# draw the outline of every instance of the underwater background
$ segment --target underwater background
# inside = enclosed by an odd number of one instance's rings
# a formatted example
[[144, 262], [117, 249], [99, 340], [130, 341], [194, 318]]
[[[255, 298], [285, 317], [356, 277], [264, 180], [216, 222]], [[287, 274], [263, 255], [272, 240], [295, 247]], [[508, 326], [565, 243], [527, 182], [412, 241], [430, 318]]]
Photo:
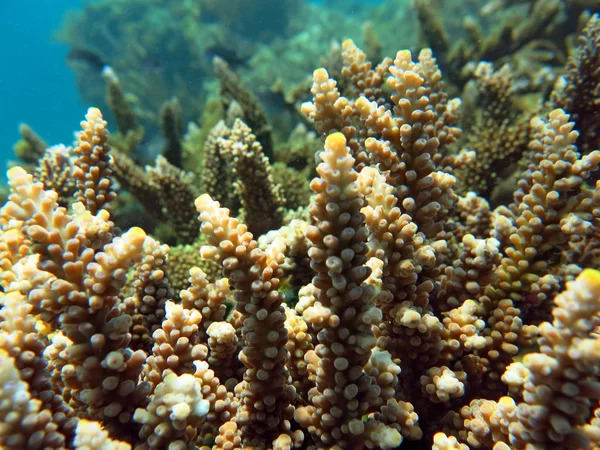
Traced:
[[0, 448], [8, 450], [367, 450], [517, 450], [600, 450], [600, 0], [188, 0], [0, 1], [0, 170], [7, 175], [0, 179]]
[[[70, 12], [81, 10], [84, 4], [93, 4], [98, 0], [66, 0], [58, 2], [39, 2], [35, 0], [5, 1], [0, 3], [0, 35], [4, 58], [3, 68], [0, 72], [0, 96], [2, 103], [0, 110], [0, 120], [5, 128], [0, 136], [0, 179], [4, 179], [7, 160], [11, 159], [13, 154], [12, 147], [18, 138], [18, 124], [24, 121], [31, 125], [42, 138], [48, 142], [61, 142], [72, 135], [72, 123], [77, 122], [89, 104], [81, 98], [77, 91], [73, 72], [66, 63], [65, 59], [69, 52], [69, 46], [57, 39], [58, 32], [64, 24], [66, 15]], [[368, 0], [360, 3], [367, 5], [378, 5], [382, 0]], [[324, 0], [313, 0], [314, 5], [323, 4]], [[347, 12], [352, 15], [352, 9]]]
[[6, 172], [6, 162], [13, 154], [12, 147], [18, 138], [18, 126], [21, 121], [28, 121], [49, 142], [59, 142], [69, 137], [72, 133], [70, 124], [77, 120], [86, 109], [78, 94], [74, 81], [73, 73], [65, 63], [68, 47], [56, 41], [54, 35], [67, 10], [80, 7], [83, 2], [76, 0], [67, 0], [59, 2], [40, 2], [33, 0], [28, 0], [20, 2], [4, 1], [0, 3], [0, 36], [4, 61], [0, 73], [0, 96], [2, 100], [0, 111], [0, 120], [3, 124], [3, 131], [0, 137], [0, 153], [2, 160], [2, 173]]

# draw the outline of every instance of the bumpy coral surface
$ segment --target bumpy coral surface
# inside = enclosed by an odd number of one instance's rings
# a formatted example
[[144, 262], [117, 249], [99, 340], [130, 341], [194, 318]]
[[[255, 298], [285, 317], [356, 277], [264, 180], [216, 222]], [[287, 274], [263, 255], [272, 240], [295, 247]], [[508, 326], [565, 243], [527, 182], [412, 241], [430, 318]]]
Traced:
[[[339, 49], [340, 71], [315, 70], [310, 99], [301, 106], [307, 123], [312, 122], [318, 136], [303, 132], [304, 145], [275, 148], [286, 170], [272, 171], [263, 133], [241, 119], [253, 116], [230, 99], [226, 117], [213, 128], [206, 143], [201, 181], [178, 167], [182, 150], [192, 145], [177, 132], [178, 114], [174, 102], [164, 113], [167, 156], [144, 172], [126, 151], [113, 151], [101, 110], [90, 108], [74, 148], [52, 147], [40, 156], [34, 175], [18, 166], [7, 173], [11, 192], [0, 213], [0, 447], [59, 449], [391, 449], [412, 445], [436, 449], [600, 449], [600, 201], [600, 151], [593, 149], [586, 122], [560, 109], [532, 114], [528, 124], [513, 108], [507, 70], [479, 65], [479, 90], [495, 93], [495, 102], [476, 125], [460, 130], [467, 114], [458, 98], [449, 97], [434, 53], [426, 48], [416, 56], [406, 49], [375, 64], [349, 39]], [[169, 222], [177, 246], [172, 249], [143, 228], [120, 229], [115, 178], [137, 196], [158, 222]], [[503, 152], [519, 162], [510, 195], [490, 206], [485, 171], [498, 164]], [[318, 144], [314, 160], [293, 164], [282, 148], [304, 154]], [[502, 150], [478, 140], [509, 135]], [[282, 196], [294, 186], [303, 191], [289, 203]], [[579, 54], [579, 65], [589, 69], [590, 51]], [[560, 93], [563, 97], [589, 82], [574, 83]], [[137, 124], [121, 115], [121, 132]], [[590, 47], [594, 22], [586, 30], [584, 46]], [[296, 176], [288, 183], [277, 182], [288, 170]], [[580, 133], [586, 137], [584, 153], [577, 148]], [[523, 42], [523, 34], [513, 36], [512, 48]], [[477, 56], [493, 53], [491, 46]]]

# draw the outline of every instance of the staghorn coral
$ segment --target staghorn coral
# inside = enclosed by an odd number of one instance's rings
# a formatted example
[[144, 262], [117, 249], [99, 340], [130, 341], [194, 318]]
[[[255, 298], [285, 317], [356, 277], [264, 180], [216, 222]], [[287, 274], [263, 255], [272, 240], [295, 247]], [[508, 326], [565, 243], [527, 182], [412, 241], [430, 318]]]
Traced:
[[[54, 413], [62, 413], [65, 418], [73, 415], [71, 411], [58, 396], [56, 405], [41, 400], [38, 395], [50, 394], [47, 400], [52, 399], [53, 395], [49, 385], [49, 379], [42, 353], [45, 344], [35, 333], [35, 318], [27, 316], [32, 306], [24, 304], [23, 298], [17, 294], [7, 296], [3, 307], [0, 357], [1, 361], [0, 384], [0, 395], [3, 407], [1, 408], [2, 426], [0, 433], [0, 443], [8, 448], [31, 447], [61, 448], [66, 444], [67, 438], [73, 432], [72, 427], [64, 427], [60, 420], [53, 420]], [[9, 321], [14, 321], [12, 327]]]
[[[560, 278], [566, 275], [559, 266], [554, 271], [548, 268], [557, 263], [565, 265], [572, 263], [569, 242], [581, 235], [597, 236], [599, 224], [597, 220], [600, 210], [597, 182], [595, 188], [585, 183], [600, 166], [600, 151], [596, 150], [586, 155], [581, 155], [574, 144], [578, 136], [568, 115], [561, 110], [553, 110], [546, 121], [536, 118], [532, 119], [531, 125], [534, 131], [534, 138], [530, 144], [536, 158], [523, 173], [514, 197], [514, 202], [507, 208], [498, 208], [494, 220], [502, 222], [507, 218], [513, 221], [515, 228], [505, 251], [509, 257], [502, 260], [501, 277], [506, 274], [499, 287], [508, 293], [513, 289], [521, 290], [526, 286], [533, 289], [531, 293], [536, 297], [528, 301], [537, 306], [551, 295], [543, 289], [551, 277]], [[509, 266], [522, 266], [521, 270], [513, 271]], [[555, 290], [559, 285], [552, 283]], [[545, 272], [551, 272], [546, 277]]]
[[245, 445], [257, 445], [261, 442], [275, 442], [287, 435], [291, 440], [289, 422], [293, 409], [291, 403], [295, 395], [295, 390], [289, 383], [289, 375], [285, 365], [288, 359], [286, 346], [287, 331], [284, 325], [285, 315], [282, 305], [283, 296], [278, 290], [281, 273], [279, 266], [283, 261], [284, 243], [279, 240], [274, 242], [262, 253], [251, 233], [234, 218], [229, 217], [229, 211], [214, 201], [207, 194], [196, 199], [196, 205], [203, 223], [202, 230], [208, 237], [208, 245], [202, 248], [203, 257], [219, 261], [236, 290], [236, 309], [243, 317], [242, 337], [244, 341], [240, 359], [246, 367], [240, 402], [241, 408], [235, 416], [235, 424]]
[[[320, 223], [320, 229], [311, 225], [306, 233], [312, 244], [309, 253], [315, 276], [312, 281], [315, 290], [315, 301], [319, 303], [327, 320], [317, 334], [318, 344], [315, 349], [319, 367], [314, 388], [309, 391], [309, 407], [298, 409], [296, 418], [303, 426], [314, 424], [313, 437], [320, 447], [337, 445], [341, 448], [347, 448], [361, 441], [372, 440], [384, 448], [391, 448], [401, 443], [400, 434], [392, 428], [387, 429], [383, 423], [376, 420], [363, 423], [362, 419], [378, 394], [377, 386], [363, 368], [367, 363], [376, 341], [370, 325], [381, 321], [381, 313], [371, 302], [375, 289], [364, 282], [369, 274], [369, 269], [365, 266], [367, 229], [364, 225], [364, 217], [360, 212], [362, 202], [357, 172], [353, 169], [354, 162], [343, 134], [338, 132], [328, 136], [321, 158], [324, 162], [316, 169], [321, 177], [314, 179], [311, 186], [317, 195], [311, 206], [311, 213]], [[375, 435], [385, 438], [380, 443]]]
[[539, 449], [568, 448], [590, 448], [590, 437], [598, 432], [597, 426], [588, 422], [592, 416], [592, 404], [598, 401], [600, 394], [598, 389], [599, 355], [600, 348], [595, 330], [600, 316], [598, 312], [600, 293], [600, 271], [584, 270], [574, 281], [567, 283], [567, 289], [556, 297], [551, 322], [545, 322], [540, 325], [539, 353], [529, 353], [522, 361], [511, 364], [503, 376], [503, 380], [515, 397], [505, 397], [473, 407], [471, 412], [464, 411], [464, 415], [477, 416], [486, 426], [481, 426], [471, 419], [465, 422], [467, 441], [475, 448], [480, 448], [492, 442], [506, 443], [503, 448], [526, 448]]
[[133, 295], [126, 297], [119, 307], [128, 315], [132, 317], [131, 334], [131, 340], [130, 347], [134, 349], [142, 349], [147, 352], [152, 348], [152, 332], [158, 328], [164, 316], [166, 302], [174, 297], [174, 293], [170, 287], [167, 266], [167, 256], [169, 249], [167, 245], [160, 245], [156, 240], [145, 241], [144, 256], [135, 269], [130, 286], [133, 290]]
[[229, 159], [231, 168], [236, 177], [245, 219], [251, 231], [260, 235], [271, 229], [278, 228], [282, 225], [283, 216], [282, 201], [279, 189], [274, 183], [267, 157], [263, 154], [263, 148], [250, 129], [242, 120], [236, 118], [228, 138], [219, 138], [218, 143], [220, 154]]
[[162, 155], [157, 156], [154, 166], [146, 166], [144, 171], [136, 165], [134, 160], [119, 151], [113, 155], [115, 177], [140, 203], [151, 218], [164, 224], [163, 238], [182, 245], [191, 244], [199, 237], [199, 226], [195, 217], [191, 217], [187, 206], [195, 197], [197, 193], [197, 188], [195, 184], [195, 176], [189, 172], [185, 172], [172, 164]]
[[104, 450], [131, 450], [131, 445], [125, 442], [114, 440], [109, 437], [108, 433], [98, 422], [81, 419], [78, 423], [75, 440], [73, 440], [73, 444], [77, 449], [86, 450], [91, 450], [95, 449]]
[[168, 162], [181, 169], [182, 165], [182, 130], [183, 128], [181, 114], [181, 108], [178, 99], [174, 98], [162, 105], [161, 112], [161, 122], [163, 135], [166, 141], [164, 155]]
[[298, 171], [282, 163], [277, 162], [271, 166], [271, 170], [273, 181], [281, 191], [280, 195], [282, 204], [281, 205], [285, 211], [296, 210], [305, 206], [310, 202], [311, 191], [309, 185], [309, 170]]
[[192, 244], [183, 244], [170, 247], [169, 256], [169, 281], [176, 295], [189, 286], [188, 282], [189, 272], [192, 268], [197, 267], [201, 268], [207, 275], [210, 280], [214, 282], [219, 276], [221, 268], [217, 263], [201, 258], [200, 253], [200, 249], [205, 243], [206, 237], [202, 236]]
[[[224, 104], [224, 110], [227, 111], [233, 106], [239, 111], [233, 115], [233, 119], [238, 118], [244, 120], [253, 131], [257, 140], [261, 145], [266, 156], [268, 157], [272, 156], [273, 146], [270, 126], [267, 119], [266, 114], [257, 97], [251, 92], [245, 89], [241, 82], [240, 78], [231, 70], [225, 61], [220, 58], [216, 57], [213, 62], [216, 75], [220, 82], [220, 95]], [[229, 127], [234, 123], [228, 123]]]
[[76, 157], [73, 163], [73, 175], [76, 187], [75, 196], [75, 201], [84, 203], [87, 209], [93, 214], [108, 205], [115, 195], [111, 188], [110, 176], [112, 172], [109, 166], [109, 152], [107, 123], [103, 119], [99, 109], [91, 108], [86, 115], [86, 121], [82, 122], [83, 131], [78, 132], [76, 145], [73, 151]]
[[600, 99], [599, 95], [600, 83], [600, 73], [598, 68], [600, 37], [600, 17], [596, 14], [590, 18], [579, 39], [579, 45], [569, 60], [568, 65], [568, 72], [563, 86], [553, 92], [551, 103], [554, 108], [558, 107], [564, 109], [572, 118], [581, 135], [579, 146], [582, 152], [586, 153], [599, 148], [598, 134], [594, 117], [598, 114]]
[[[33, 312], [48, 326], [60, 326], [60, 333], [54, 336], [47, 356], [53, 354], [48, 369], [56, 374], [52, 376], [55, 389], [59, 388], [69, 392], [69, 404], [80, 414], [104, 419], [107, 426], [113, 430], [121, 426], [131, 418], [132, 407], [143, 402], [147, 390], [144, 384], [136, 385], [145, 354], [127, 349], [130, 317], [119, 313], [117, 306], [117, 294], [124, 284], [126, 271], [141, 256], [146, 234], [140, 229], [133, 229], [119, 237], [113, 237], [107, 211], [101, 209], [95, 217], [79, 203], [74, 204], [72, 217], [56, 204], [56, 192], [43, 190], [42, 185], [21, 169], [16, 167], [9, 175], [14, 191], [1, 213], [3, 220], [14, 218], [10, 226], [13, 233], [21, 233], [29, 247], [28, 254], [14, 264], [24, 266], [17, 279], [12, 279], [10, 272], [4, 271], [2, 276], [6, 292], [20, 292], [27, 296]], [[60, 342], [64, 342], [62, 351], [51, 352]]]
[[452, 6], [458, 10], [456, 14], [443, 16], [439, 13], [442, 9], [436, 0], [417, 0], [414, 4], [420, 25], [422, 43], [431, 46], [440, 59], [440, 66], [446, 75], [446, 79], [460, 90], [471, 77], [477, 64], [482, 61], [498, 63], [497, 67], [509, 62], [518, 73], [519, 82], [522, 91], [541, 91], [551, 86], [556, 76], [549, 67], [557, 68], [563, 65], [568, 51], [568, 41], [565, 36], [579, 32], [577, 19], [585, 8], [580, 8], [576, 11], [564, 2], [559, 0], [528, 0], [524, 2], [505, 2], [507, 7], [493, 15], [487, 14], [485, 7], [481, 11], [481, 2], [452, 2]]
[[[239, 193], [234, 187], [235, 177], [229, 165], [228, 159], [223, 155], [219, 144], [222, 139], [229, 139], [231, 135], [231, 130], [223, 120], [219, 120], [211, 129], [206, 139], [203, 152], [204, 156], [203, 181], [205, 192], [228, 208], [233, 211], [238, 211], [241, 206], [241, 201], [239, 197]], [[224, 190], [221, 187], [226, 185], [232, 187], [232, 189]]]
[[489, 199], [499, 181], [515, 170], [515, 164], [525, 153], [530, 139], [529, 114], [519, 110], [514, 104], [513, 80], [510, 67], [506, 65], [495, 72], [490, 63], [480, 63], [474, 73], [477, 93], [476, 104], [468, 104], [463, 107], [473, 111], [475, 117], [467, 117], [463, 127], [465, 139], [459, 144], [463, 150], [475, 152], [456, 174], [460, 182], [459, 189], [465, 193], [471, 191]]
[[21, 136], [21, 140], [16, 143], [14, 147], [14, 154], [18, 157], [25, 163], [34, 164], [44, 155], [45, 151], [49, 146], [28, 124], [21, 124], [19, 127], [19, 132]]
[[[133, 138], [133, 144], [140, 139], [138, 137], [141, 132], [137, 122], [137, 118], [130, 105], [123, 90], [118, 77], [114, 70], [109, 66], [105, 66], [102, 72], [102, 75], [106, 83], [106, 97], [109, 108], [113, 112], [121, 139], [127, 141]], [[135, 146], [130, 144], [125, 146], [129, 153], [133, 152]], [[112, 139], [116, 139], [113, 135]]]
[[[303, 108], [325, 139], [306, 216], [255, 238], [232, 213], [205, 194], [196, 199], [203, 237], [175, 253], [137, 227], [121, 232], [104, 206], [111, 194], [104, 180], [120, 161], [110, 157], [104, 123], [93, 109], [80, 142], [78, 201], [66, 208], [58, 203], [59, 193], [18, 167], [8, 171], [12, 194], [0, 212], [0, 416], [0, 443], [8, 449], [34, 445], [50, 448], [330, 449], [395, 448], [410, 440], [431, 448], [594, 448], [598, 441], [598, 273], [580, 266], [600, 266], [600, 183], [593, 184], [600, 164], [600, 151], [579, 152], [575, 126], [563, 109], [537, 115], [529, 122], [532, 135], [512, 200], [492, 211], [482, 196], [456, 194], [466, 160], [449, 147], [460, 138], [459, 101], [448, 99], [433, 53], [424, 49], [416, 62], [407, 50], [374, 66], [352, 41], [343, 44], [341, 85], [322, 68], [314, 73], [313, 98]], [[228, 134], [215, 139], [229, 152], [256, 147], [239, 120]], [[283, 302], [289, 282], [301, 297], [293, 309]], [[101, 159], [84, 158], [94, 146], [103, 151]], [[203, 273], [205, 258], [214, 260], [215, 273]], [[260, 151], [249, 151], [252, 162], [263, 161]], [[176, 205], [186, 208], [183, 194]]]
[[223, 106], [221, 100], [217, 97], [212, 97], [207, 100], [207, 103], [199, 120], [199, 125], [193, 122], [189, 122], [184, 136], [182, 152], [182, 166], [195, 173], [202, 173], [206, 157], [205, 151], [207, 138], [213, 128], [225, 115], [222, 109]]
[[70, 158], [72, 149], [63, 145], [59, 145], [48, 148], [45, 152], [42, 158], [40, 158], [34, 174], [35, 178], [41, 182], [47, 190], [54, 190], [59, 196], [58, 201], [61, 206], [67, 206], [75, 189], [75, 184], [72, 178], [72, 170]]
[[[164, 156], [158, 155], [154, 166], [145, 167], [149, 183], [157, 194], [160, 208], [164, 217], [169, 218], [168, 222], [172, 226], [176, 241], [181, 244], [192, 244], [199, 236], [199, 225], [187, 207], [194, 199], [197, 193], [194, 175], [183, 171], [169, 162]], [[156, 209], [156, 204], [152, 209]]]
[[[259, 235], [281, 226], [283, 222], [284, 204], [281, 187], [274, 182], [273, 170], [260, 143], [249, 126], [239, 118], [235, 117], [230, 127], [223, 121], [219, 121], [210, 132], [205, 145], [205, 165], [203, 173], [204, 184], [207, 193], [220, 201], [232, 211], [243, 215], [251, 231]], [[232, 189], [223, 191], [223, 185], [230, 185]], [[296, 184], [300, 183], [300, 173], [296, 178]], [[295, 180], [285, 180], [293, 184]]]
[[[380, 106], [363, 96], [354, 99], [341, 96], [334, 81], [322, 70], [314, 72], [314, 102], [303, 107], [322, 132], [342, 131], [354, 155], [366, 155], [357, 164], [367, 203], [364, 213], [372, 235], [370, 254], [381, 259], [381, 290], [375, 299], [383, 313], [382, 323], [377, 327], [378, 345], [400, 359], [403, 383], [402, 394], [413, 401], [420, 420], [426, 422], [442, 415], [430, 403], [456, 404], [480, 393], [504, 392], [499, 378], [521, 348], [527, 348], [538, 329], [526, 323], [539, 321], [531, 306], [542, 304], [550, 310], [553, 297], [564, 281], [573, 276], [573, 267], [569, 266], [571, 234], [581, 219], [582, 229], [589, 229], [591, 242], [598, 238], [598, 188], [588, 187], [585, 182], [598, 167], [598, 152], [582, 157], [572, 145], [577, 136], [564, 113], [554, 110], [546, 121], [536, 118], [531, 125], [535, 137], [530, 144], [535, 159], [521, 176], [520, 185], [509, 208], [500, 208], [488, 222], [493, 240], [486, 242], [467, 234], [459, 246], [452, 242], [454, 223], [440, 223], [435, 214], [445, 217], [464, 208], [455, 209], [454, 178], [450, 175], [461, 163], [461, 159], [449, 156], [442, 144], [453, 141], [452, 117], [455, 109], [440, 93], [439, 74], [425, 52], [418, 64], [410, 63], [410, 54], [400, 52], [389, 70], [387, 84], [392, 88], [391, 107], [385, 102]], [[309, 307], [302, 306], [304, 318], [314, 327], [324, 327], [330, 315], [314, 295]], [[419, 187], [437, 182], [435, 197], [421, 194]], [[411, 152], [430, 154], [425, 163], [413, 163]], [[565, 256], [548, 260], [547, 252]], [[553, 230], [559, 230], [560, 239], [551, 238]], [[314, 322], [316, 311], [326, 319]], [[432, 201], [431, 215], [423, 215]], [[414, 395], [422, 386], [424, 397]], [[537, 249], [543, 238], [548, 246]], [[571, 214], [581, 210], [578, 220]], [[458, 231], [469, 223], [458, 223]], [[439, 241], [441, 236], [447, 236], [446, 242]], [[451, 292], [460, 292], [461, 299]]]

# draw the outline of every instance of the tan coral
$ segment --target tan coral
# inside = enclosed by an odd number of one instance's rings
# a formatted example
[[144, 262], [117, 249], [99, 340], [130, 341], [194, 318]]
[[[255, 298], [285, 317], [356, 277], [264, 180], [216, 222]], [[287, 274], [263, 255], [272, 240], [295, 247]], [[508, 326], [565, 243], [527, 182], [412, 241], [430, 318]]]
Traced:
[[154, 345], [152, 355], [147, 357], [145, 369], [145, 378], [156, 386], [170, 373], [181, 375], [185, 373], [191, 373], [195, 372], [194, 361], [203, 360], [207, 357], [208, 348], [199, 341], [198, 332], [202, 316], [198, 310], [189, 310], [168, 300], [165, 305], [166, 317], [161, 326], [153, 334]]
[[59, 199], [59, 204], [66, 207], [75, 189], [75, 184], [72, 175], [72, 168], [70, 162], [70, 158], [72, 149], [63, 145], [57, 145], [47, 149], [39, 162], [35, 172], [35, 176], [44, 186], [45, 190], [52, 190], [58, 193]]
[[143, 425], [139, 435], [148, 441], [142, 448], [153, 449], [161, 449], [166, 445], [184, 447], [189, 443], [195, 442], [196, 435], [201, 423], [205, 420], [210, 408], [210, 402], [202, 397], [202, 381], [191, 374], [183, 374], [179, 376], [174, 373], [169, 373], [161, 383], [157, 385], [146, 410], [140, 409], [136, 410], [134, 419]]
[[40, 447], [57, 449], [64, 448], [66, 441], [53, 420], [52, 410], [41, 409], [41, 401], [31, 397], [28, 388], [28, 384], [21, 380], [18, 369], [15, 364], [15, 360], [3, 350], [0, 350], [0, 417], [1, 421], [0, 430], [0, 443], [4, 448], [11, 449]]
[[142, 260], [136, 267], [131, 284], [134, 290], [134, 294], [124, 299], [119, 307], [133, 318], [131, 331], [132, 337], [131, 347], [149, 352], [152, 347], [152, 334], [160, 325], [165, 315], [165, 303], [174, 298], [174, 294], [169, 285], [167, 265], [167, 258], [169, 247], [153, 239], [146, 239], [144, 246], [144, 256]]
[[433, 403], [447, 402], [452, 398], [457, 398], [463, 396], [465, 392], [465, 387], [463, 382], [466, 381], [467, 375], [465, 372], [456, 372], [443, 365], [442, 367], [431, 367], [421, 378], [422, 389]]
[[280, 282], [281, 270], [278, 266], [283, 263], [284, 242], [276, 240], [262, 252], [247, 227], [229, 216], [229, 212], [205, 194], [195, 201], [203, 223], [202, 232], [208, 236], [209, 245], [202, 248], [203, 256], [220, 262], [236, 290], [236, 310], [243, 315], [243, 348], [239, 358], [246, 367], [244, 375], [246, 387], [241, 398], [241, 408], [236, 417], [245, 442], [251, 443], [256, 439], [274, 440], [281, 432], [288, 431], [287, 417], [291, 417], [293, 410], [290, 404], [296, 392], [289, 382], [289, 375], [285, 366], [288, 356], [286, 347], [287, 331], [284, 326], [285, 314], [282, 306], [283, 296], [277, 289]]
[[306, 399], [311, 385], [308, 381], [308, 365], [305, 361], [305, 356], [307, 352], [314, 349], [312, 337], [308, 331], [308, 324], [293, 310], [285, 307], [286, 319], [285, 325], [288, 330], [288, 341], [286, 345], [290, 355], [288, 363], [288, 369], [298, 396]]
[[[192, 173], [184, 171], [172, 164], [160, 154], [156, 159], [155, 166], [147, 166], [146, 171], [149, 182], [156, 194], [163, 215], [172, 226], [178, 243], [183, 244], [191, 244], [199, 237], [199, 225], [196, 219], [194, 211], [189, 208], [198, 194], [195, 177]], [[156, 209], [157, 204], [152, 207]]]
[[263, 153], [263, 148], [250, 128], [241, 119], [236, 119], [231, 129], [230, 135], [226, 137], [221, 137], [218, 141], [219, 152], [230, 159], [231, 169], [236, 177], [246, 221], [251, 232], [257, 236], [263, 234], [269, 230], [278, 228], [282, 225], [283, 217], [283, 202], [279, 188], [274, 183], [268, 159]]
[[456, 438], [452, 436], [448, 436], [441, 432], [439, 432], [434, 435], [433, 439], [433, 443], [432, 450], [469, 450], [469, 447], [466, 445], [458, 442]]
[[392, 63], [391, 58], [385, 58], [373, 70], [371, 62], [367, 60], [366, 55], [363, 51], [356, 46], [352, 40], [345, 40], [342, 44], [342, 55], [344, 66], [342, 70], [342, 75], [350, 78], [361, 96], [365, 96], [370, 101], [375, 101], [381, 104], [385, 102], [385, 98], [383, 94], [383, 88], [388, 69]]
[[376, 396], [377, 389], [362, 368], [368, 363], [368, 356], [376, 341], [368, 324], [377, 321], [378, 311], [373, 308], [370, 301], [374, 293], [371, 285], [362, 284], [369, 274], [363, 265], [366, 261], [366, 231], [360, 211], [363, 201], [359, 191], [358, 175], [353, 168], [354, 161], [346, 144], [346, 139], [342, 133], [333, 133], [326, 139], [325, 150], [321, 155], [322, 162], [317, 169], [320, 178], [314, 179], [311, 185], [316, 194], [311, 209], [312, 215], [324, 224], [320, 227], [310, 226], [307, 230], [307, 237], [312, 241], [312, 247], [309, 251], [315, 276], [313, 280], [316, 298], [323, 308], [330, 311], [330, 317], [317, 336], [319, 343], [316, 348], [316, 355], [320, 358], [315, 388], [309, 392], [310, 406], [303, 411], [302, 420], [312, 421], [311, 416], [319, 417], [320, 426], [313, 431], [313, 436], [324, 445], [330, 445], [334, 442], [341, 448], [348, 448], [352, 442], [366, 438], [362, 416], [368, 409], [370, 398]]
[[208, 336], [208, 346], [210, 350], [208, 361], [221, 379], [226, 380], [234, 375], [238, 368], [235, 362], [237, 352], [239, 351], [239, 345], [237, 333], [233, 325], [227, 322], [222, 321], [220, 322], [213, 322], [206, 331]]
[[183, 306], [190, 310], [195, 309], [202, 314], [202, 321], [198, 332], [201, 341], [206, 342], [208, 338], [207, 331], [210, 326], [213, 322], [219, 322], [224, 320], [227, 308], [225, 302], [231, 293], [228, 278], [222, 278], [213, 283], [209, 283], [206, 273], [198, 267], [192, 267], [189, 271], [189, 287], [180, 292], [181, 301]]
[[131, 450], [131, 445], [125, 442], [115, 440], [110, 438], [108, 433], [98, 422], [81, 419], [78, 423], [73, 444], [76, 450]]
[[103, 120], [100, 110], [96, 108], [90, 108], [87, 113], [86, 120], [82, 124], [83, 130], [76, 135], [78, 140], [73, 151], [77, 157], [74, 162], [73, 176], [76, 180], [76, 200], [85, 204], [87, 210], [94, 214], [101, 209], [106, 208], [111, 201], [115, 198], [115, 194], [112, 190], [110, 177], [111, 173], [109, 152], [107, 122]]

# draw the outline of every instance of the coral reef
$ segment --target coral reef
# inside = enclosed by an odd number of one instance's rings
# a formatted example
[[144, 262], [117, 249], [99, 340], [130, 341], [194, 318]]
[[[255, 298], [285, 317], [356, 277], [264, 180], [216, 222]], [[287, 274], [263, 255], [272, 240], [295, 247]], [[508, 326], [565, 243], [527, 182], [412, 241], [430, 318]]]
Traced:
[[598, 67], [598, 63], [600, 59], [600, 21], [596, 15], [589, 20], [579, 39], [580, 44], [570, 59], [568, 65], [568, 73], [566, 77], [565, 84], [555, 91], [552, 100], [552, 106], [562, 108], [569, 113], [576, 123], [581, 136], [579, 146], [584, 153], [600, 147], [596, 127], [596, 123], [592, 118], [598, 114], [598, 90], [600, 86], [600, 73]]
[[[525, 156], [531, 136], [529, 123], [532, 114], [521, 110], [516, 104], [513, 86], [514, 82], [510, 68], [507, 64], [494, 72], [491, 63], [481, 62], [474, 73], [474, 86], [468, 86], [476, 92], [470, 96], [471, 90], [466, 90], [462, 107], [465, 112], [461, 125], [465, 136], [458, 144], [462, 150], [475, 152], [463, 163], [464, 168], [457, 171], [457, 175], [461, 182], [460, 190], [464, 193], [472, 191], [487, 198], [491, 196], [497, 197], [498, 182], [516, 171], [516, 163]], [[512, 196], [512, 190], [507, 193]]]
[[[471, 51], [450, 50], [443, 27], [432, 13], [436, 0], [418, 0], [415, 6], [440, 52], [404, 50], [383, 58], [386, 45], [374, 27], [365, 26], [366, 53], [351, 39], [333, 47], [325, 66], [314, 71], [309, 94], [295, 114], [305, 117], [291, 132], [274, 128], [259, 97], [243, 88], [231, 65], [213, 57], [222, 94], [199, 125], [183, 126], [196, 113], [191, 96], [166, 96], [158, 103], [138, 104], [124, 87], [133, 78], [119, 67], [104, 70], [104, 88], [118, 131], [111, 137], [100, 109], [90, 107], [73, 146], [49, 146], [25, 126], [21, 147], [27, 167], [8, 170], [10, 193], [0, 213], [0, 447], [8, 449], [293, 449], [322, 450], [418, 448], [449, 449], [591, 449], [600, 447], [600, 154], [593, 114], [597, 101], [595, 65], [598, 17], [592, 16], [549, 103], [528, 107], [516, 98], [520, 75], [500, 60], [496, 38], [505, 37], [512, 58], [543, 30], [548, 41], [559, 6], [567, 22], [582, 12], [569, 2], [491, 2], [481, 13], [527, 6], [534, 12], [526, 23], [491, 35]], [[183, 2], [173, 9], [134, 0], [146, 21], [176, 14], [189, 34], [207, 17], [225, 18], [220, 2]], [[269, 41], [293, 28], [298, 1], [268, 2], [281, 20], [259, 38]], [[126, 51], [151, 58], [145, 49], [161, 34], [160, 46], [178, 46], [170, 20], [156, 35], [136, 24], [144, 45]], [[141, 152], [152, 123], [160, 123], [164, 141], [154, 163], [143, 169]], [[131, 5], [132, 0], [87, 5], [100, 18]], [[122, 202], [128, 192], [150, 219], [130, 219]], [[254, 33], [256, 24], [236, 14], [228, 25], [239, 34]], [[140, 93], [154, 83], [162, 96], [168, 76], [144, 80]], [[451, 98], [440, 67], [446, 69], [456, 92], [465, 87], [461, 98]], [[198, 54], [189, 35], [179, 52], [191, 58]], [[95, 27], [90, 40], [116, 37]], [[390, 6], [384, 3], [372, 13], [383, 14]], [[504, 178], [513, 183], [495, 192]], [[472, 37], [481, 31], [471, 23]]]
[[[416, 25], [409, 9], [392, 1], [355, 8], [353, 14], [346, 13], [336, 5], [315, 4], [298, 0], [231, 1], [226, 4], [212, 0], [184, 1], [174, 5], [166, 5], [158, 1], [122, 0], [101, 0], [67, 15], [57, 35], [58, 39], [71, 47], [67, 62], [74, 71], [79, 91], [87, 103], [96, 105], [106, 112], [108, 120], [119, 128], [136, 129], [135, 125], [141, 125], [146, 131], [143, 141], [148, 142], [160, 136], [161, 106], [174, 96], [180, 101], [183, 123], [196, 119], [206, 112], [205, 106], [210, 104], [215, 85], [212, 61], [216, 57], [223, 59], [252, 92], [259, 97], [275, 131], [285, 138], [301, 117], [296, 107], [310, 96], [310, 73], [343, 38], [350, 37], [364, 43], [370, 57], [377, 58], [386, 51], [395, 51], [398, 39], [410, 46], [415, 44]], [[115, 121], [108, 110], [118, 108], [119, 97], [110, 97], [116, 90], [111, 86], [107, 100], [105, 82], [116, 74], [127, 95], [129, 112], [136, 113], [135, 123], [129, 114]], [[260, 138], [261, 130], [250, 124], [269, 157], [270, 146]], [[405, 24], [399, 30], [397, 23]]]
[[[555, 71], [563, 66], [567, 58], [572, 39], [580, 32], [581, 21], [585, 22], [591, 13], [600, 12], [600, 2], [593, 0], [588, 1], [532, 0], [515, 1], [509, 0], [492, 0], [488, 2], [441, 0], [417, 0], [414, 4], [420, 24], [423, 44], [430, 46], [440, 58], [440, 66], [449, 82], [460, 88], [470, 79], [477, 64], [481, 61], [496, 63], [498, 68], [505, 63], [511, 63], [523, 92], [545, 90], [551, 87], [556, 75]], [[452, 8], [454, 14], [439, 14], [446, 8]]]

